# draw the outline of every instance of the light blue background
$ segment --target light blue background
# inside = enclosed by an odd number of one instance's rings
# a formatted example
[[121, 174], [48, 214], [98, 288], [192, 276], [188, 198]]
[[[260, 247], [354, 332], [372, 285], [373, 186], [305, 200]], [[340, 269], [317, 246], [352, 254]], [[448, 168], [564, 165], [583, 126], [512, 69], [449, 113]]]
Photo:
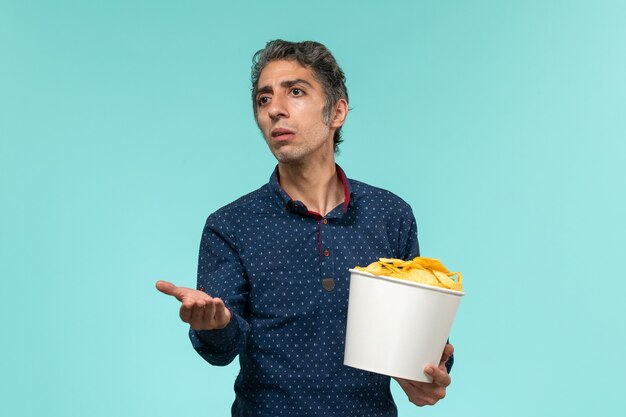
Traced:
[[415, 409], [394, 384], [400, 415], [477, 416], [568, 416], [609, 415], [622, 410], [624, 363], [621, 351], [626, 343], [624, 294], [626, 118], [626, 3], [607, 1], [314, 1], [219, 2], [205, 1], [0, 1], [0, 294], [0, 416], [227, 416], [238, 364], [222, 368], [208, 366], [191, 348], [176, 303], [154, 290], [156, 279], [167, 279], [193, 287], [200, 233], [207, 214], [267, 181], [274, 164], [253, 121], [249, 93], [250, 56], [270, 39], [318, 40], [330, 47], [347, 74], [351, 105], [339, 161], [350, 176], [394, 191], [414, 206], [423, 255], [442, 258], [450, 268], [464, 272], [466, 291], [452, 333], [457, 360], [448, 397], [434, 408]]

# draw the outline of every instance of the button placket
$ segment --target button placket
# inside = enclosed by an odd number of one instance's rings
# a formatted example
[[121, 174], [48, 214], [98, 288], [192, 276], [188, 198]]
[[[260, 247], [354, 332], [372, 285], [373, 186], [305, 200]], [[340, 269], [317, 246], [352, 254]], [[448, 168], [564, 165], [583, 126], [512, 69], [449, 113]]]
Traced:
[[328, 219], [325, 217], [320, 220], [320, 226], [319, 230], [320, 234], [320, 247], [322, 248], [320, 262], [321, 281], [322, 287], [325, 291], [330, 292], [334, 290], [335, 286], [335, 280], [333, 276], [333, 272], [330, 246], [328, 243], [330, 242], [327, 227], [321, 227], [329, 225]]

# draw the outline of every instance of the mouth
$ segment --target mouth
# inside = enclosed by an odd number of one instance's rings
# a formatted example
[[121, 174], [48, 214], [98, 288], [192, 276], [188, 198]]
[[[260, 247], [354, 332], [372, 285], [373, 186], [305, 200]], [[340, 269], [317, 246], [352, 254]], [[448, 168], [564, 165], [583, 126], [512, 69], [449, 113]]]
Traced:
[[292, 131], [288, 129], [282, 128], [276, 128], [271, 131], [271, 137], [275, 140], [280, 141], [284, 141], [292, 139], [295, 137], [295, 132]]

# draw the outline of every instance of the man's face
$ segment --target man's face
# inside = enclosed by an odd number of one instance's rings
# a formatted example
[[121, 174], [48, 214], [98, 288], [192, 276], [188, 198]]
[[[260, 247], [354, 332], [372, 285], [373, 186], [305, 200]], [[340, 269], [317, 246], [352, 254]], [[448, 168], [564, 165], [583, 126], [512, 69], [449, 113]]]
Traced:
[[323, 114], [325, 99], [323, 88], [316, 80], [311, 70], [302, 66], [296, 61], [272, 61], [262, 70], [258, 82], [258, 92], [255, 98], [257, 109], [257, 123], [271, 151], [280, 163], [298, 163], [317, 158], [325, 159], [334, 156], [333, 134], [336, 129], [332, 123], [324, 123]]

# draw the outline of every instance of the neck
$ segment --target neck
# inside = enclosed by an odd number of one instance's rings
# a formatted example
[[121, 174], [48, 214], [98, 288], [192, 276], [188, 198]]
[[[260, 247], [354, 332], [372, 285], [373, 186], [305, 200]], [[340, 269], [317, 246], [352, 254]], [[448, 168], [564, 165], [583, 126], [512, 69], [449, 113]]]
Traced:
[[324, 216], [338, 205], [344, 201], [344, 196], [343, 185], [337, 174], [334, 157], [328, 160], [305, 164], [287, 164], [279, 163], [278, 167], [281, 186], [292, 199], [302, 201], [310, 211], [316, 212]]

